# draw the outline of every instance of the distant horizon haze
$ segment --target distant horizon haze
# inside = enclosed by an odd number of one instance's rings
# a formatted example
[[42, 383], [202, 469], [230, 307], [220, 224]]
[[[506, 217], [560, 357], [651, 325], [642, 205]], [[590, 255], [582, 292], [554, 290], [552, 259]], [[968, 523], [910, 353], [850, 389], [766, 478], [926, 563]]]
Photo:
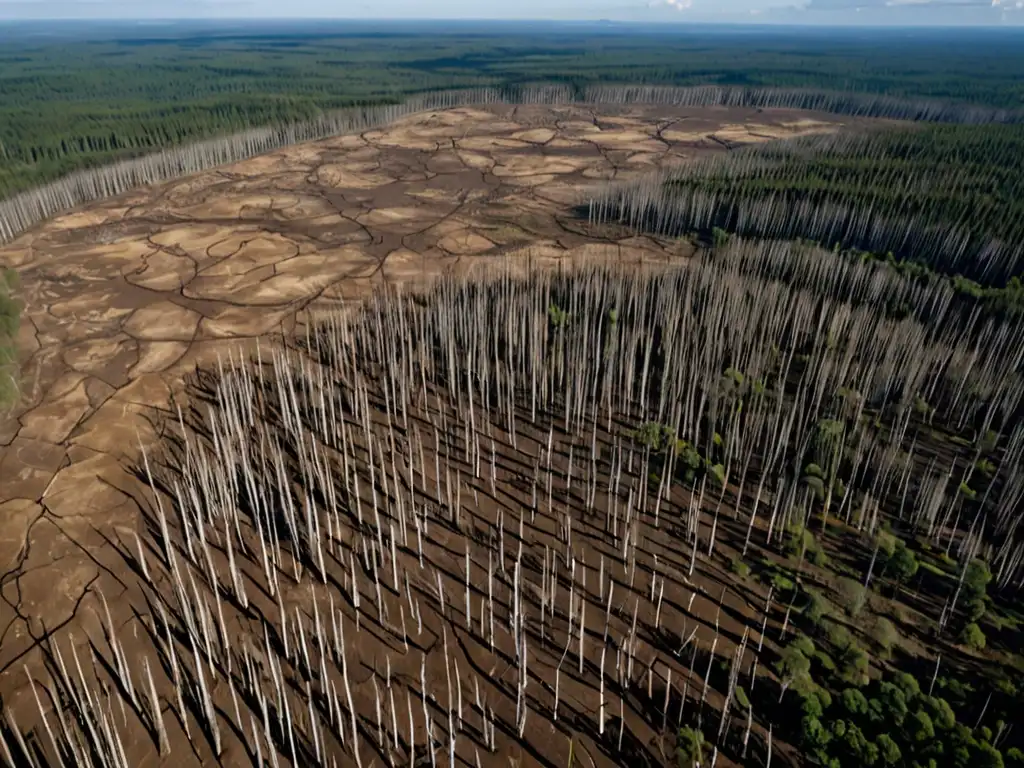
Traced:
[[646, 23], [662, 25], [735, 24], [763, 26], [952, 27], [1024, 27], [1024, 0], [520, 0], [514, 4], [492, 3], [487, 0], [443, 0], [431, 3], [420, 0], [294, 0], [284, 5], [270, 0], [179, 0], [167, 5], [144, 0], [0, 0], [0, 22], [95, 21], [159, 24], [186, 21], [351, 21], [385, 23], [448, 21], [481, 22], [519, 22]]

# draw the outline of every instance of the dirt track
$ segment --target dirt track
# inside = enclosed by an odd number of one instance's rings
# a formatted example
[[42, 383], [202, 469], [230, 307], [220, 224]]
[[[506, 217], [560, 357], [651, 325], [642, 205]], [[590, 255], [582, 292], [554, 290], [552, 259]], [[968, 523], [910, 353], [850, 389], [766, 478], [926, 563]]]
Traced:
[[138, 443], [158, 437], [186, 372], [229, 354], [245, 341], [291, 328], [304, 311], [332, 308], [385, 282], [413, 282], [512, 250], [527, 249], [537, 257], [551, 259], [587, 252], [671, 255], [663, 245], [645, 240], [612, 241], [589, 234], [568, 213], [582, 185], [624, 178], [704, 152], [795, 133], [835, 129], [840, 120], [794, 112], [714, 108], [682, 111], [664, 108], [588, 111], [581, 108], [509, 107], [484, 111], [466, 108], [411, 116], [385, 129], [295, 147], [99, 203], [50, 221], [0, 250], [0, 264], [19, 270], [27, 304], [22, 333], [24, 403], [0, 421], [0, 595], [0, 697], [16, 711], [32, 701], [22, 666], [39, 663], [33, 648], [47, 635], [72, 630], [80, 637], [98, 630], [95, 588], [113, 603], [124, 592], [108, 542], [136, 528], [138, 483], [122, 469], [125, 460], [136, 456]]

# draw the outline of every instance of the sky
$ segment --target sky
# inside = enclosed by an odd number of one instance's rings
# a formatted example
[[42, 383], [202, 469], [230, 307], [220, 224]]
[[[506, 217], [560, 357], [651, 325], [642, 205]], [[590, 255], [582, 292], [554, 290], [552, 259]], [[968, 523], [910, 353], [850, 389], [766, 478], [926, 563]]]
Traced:
[[153, 0], [0, 0], [0, 20], [35, 19], [67, 19], [274, 18], [442, 19], [601, 20], [689, 24], [715, 22], [850, 25], [934, 25], [953, 26], [1024, 25], [1024, 0], [517, 0], [510, 2], [487, 0], [290, 0], [174, 0], [167, 2]]

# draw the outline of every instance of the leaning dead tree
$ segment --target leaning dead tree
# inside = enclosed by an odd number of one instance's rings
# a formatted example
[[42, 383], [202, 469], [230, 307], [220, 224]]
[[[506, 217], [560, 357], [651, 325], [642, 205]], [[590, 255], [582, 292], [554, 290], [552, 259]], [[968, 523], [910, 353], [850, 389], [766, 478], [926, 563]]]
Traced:
[[[484, 274], [443, 278], [423, 295], [381, 294], [359, 308], [323, 321], [285, 347], [259, 348], [252, 360], [232, 359], [196, 374], [193, 406], [178, 412], [176, 435], [138, 469], [150, 491], [144, 530], [121, 549], [138, 601], [99, 608], [105, 632], [86, 647], [50, 645], [50, 679], [35, 680], [44, 748], [67, 764], [129, 767], [158, 752], [185, 761], [246, 765], [475, 765], [515, 747], [560, 765], [585, 752], [595, 765], [674, 764], [675, 732], [688, 723], [714, 735], [714, 752], [757, 766], [770, 761], [773, 717], [736, 692], [771, 674], [763, 661], [790, 620], [785, 602], [712, 586], [731, 553], [775, 548], [786, 529], [838, 520], [867, 535], [887, 516], [908, 521], [959, 557], [989, 554], [1006, 588], [1022, 587], [1019, 460], [1023, 441], [1020, 324], [958, 314], [947, 286], [912, 283], [878, 264], [839, 260], [806, 245], [734, 243], [676, 266], [573, 265], [557, 272], [493, 266]], [[940, 450], [925, 435], [937, 427], [964, 435], [981, 428], [1005, 436], [1006, 448], [989, 449], [1001, 478], [982, 499], [962, 496], [964, 457]], [[0, 748], [30, 754], [18, 729]]]

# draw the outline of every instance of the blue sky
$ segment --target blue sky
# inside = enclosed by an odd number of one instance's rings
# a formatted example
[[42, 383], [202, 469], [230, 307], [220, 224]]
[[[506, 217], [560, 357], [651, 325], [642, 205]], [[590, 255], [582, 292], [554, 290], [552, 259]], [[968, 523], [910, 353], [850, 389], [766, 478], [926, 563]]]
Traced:
[[410, 19], [429, 18], [600, 20], [689, 23], [712, 22], [895, 25], [1024, 25], [1024, 0], [513, 0], [302, 0], [78, 0], [0, 0], [0, 19], [80, 18], [84, 19], [243, 18], [261, 17]]

